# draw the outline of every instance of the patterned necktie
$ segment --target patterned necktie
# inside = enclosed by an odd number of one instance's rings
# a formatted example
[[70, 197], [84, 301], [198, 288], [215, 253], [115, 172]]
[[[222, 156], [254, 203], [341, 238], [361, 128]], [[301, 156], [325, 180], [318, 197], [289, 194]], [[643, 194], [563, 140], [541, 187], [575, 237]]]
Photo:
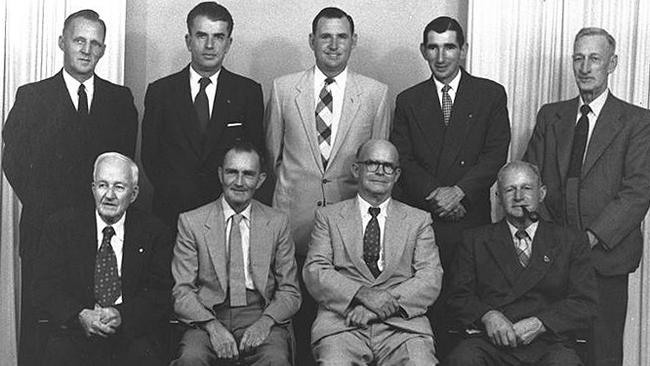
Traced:
[[230, 254], [229, 263], [229, 288], [230, 306], [232, 307], [247, 306], [243, 255], [241, 234], [240, 227], [240, 223], [243, 217], [241, 214], [234, 214], [232, 217], [229, 239], [229, 250]]
[[368, 223], [365, 230], [363, 240], [363, 256], [364, 260], [374, 277], [378, 277], [381, 272], [378, 267], [379, 254], [380, 248], [380, 229], [377, 217], [380, 212], [380, 208], [376, 207], [369, 207], [369, 212], [372, 217]]
[[202, 132], [205, 132], [210, 118], [208, 98], [205, 90], [208, 85], [211, 84], [211, 79], [204, 77], [199, 80], [200, 88], [198, 93], [195, 98], [194, 105], [197, 115], [199, 126]]
[[118, 274], [116, 256], [110, 243], [111, 239], [115, 232], [112, 226], [106, 226], [103, 230], [103, 238], [99, 250], [96, 255], [95, 271], [94, 278], [94, 290], [95, 298], [98, 304], [103, 307], [112, 306], [119, 297], [121, 292], [121, 281]]
[[591, 108], [586, 104], [580, 107], [581, 115], [574, 129], [574, 135], [569, 166], [567, 177], [580, 177], [584, 154], [586, 147], [589, 125], [588, 115], [591, 111]]
[[78, 90], [78, 113], [83, 116], [87, 116], [89, 111], [88, 106], [88, 102], [87, 95], [86, 93], [84, 84], [80, 84]]
[[444, 85], [442, 89], [442, 108], [445, 126], [449, 126], [449, 123], [452, 110], [452, 106], [453, 104], [450, 96], [448, 92], [451, 88], [449, 85]]
[[331, 127], [333, 116], [333, 99], [330, 86], [335, 80], [331, 78], [326, 78], [324, 85], [320, 92], [315, 114], [316, 126], [318, 133], [319, 148], [320, 148], [323, 167], [326, 168], [327, 166], [331, 151]]
[[529, 262], [530, 256], [529, 252], [530, 248], [529, 241], [530, 243], [530, 238], [528, 234], [525, 230], [519, 229], [515, 234], [515, 236], [518, 240], [516, 247], [515, 247], [518, 259], [522, 267], [526, 268]]

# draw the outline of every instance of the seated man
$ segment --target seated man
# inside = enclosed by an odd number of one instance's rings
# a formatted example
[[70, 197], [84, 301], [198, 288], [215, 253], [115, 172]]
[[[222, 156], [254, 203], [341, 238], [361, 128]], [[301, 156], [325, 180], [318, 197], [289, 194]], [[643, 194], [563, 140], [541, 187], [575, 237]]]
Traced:
[[374, 362], [378, 365], [432, 365], [437, 364], [431, 327], [425, 315], [428, 306], [434, 302], [440, 292], [442, 272], [429, 214], [391, 199], [392, 188], [400, 175], [398, 152], [390, 142], [383, 140], [370, 140], [359, 147], [351, 172], [358, 182], [358, 195], [354, 198], [330, 205], [317, 211], [315, 224], [303, 273], [306, 286], [319, 305], [317, 317], [312, 328], [312, 341], [314, 357], [319, 365], [356, 365]]
[[261, 170], [264, 165], [259, 152], [250, 143], [241, 143], [226, 151], [223, 163], [217, 170], [223, 193], [216, 201], [179, 215], [178, 233], [172, 261], [172, 272], [175, 282], [173, 290], [175, 312], [180, 320], [192, 327], [185, 332], [181, 341], [179, 356], [171, 365], [222, 365], [226, 364], [265, 365], [288, 365], [290, 361], [290, 336], [288, 331], [289, 321], [299, 308], [301, 301], [294, 250], [286, 215], [253, 199], [255, 193], [267, 176]]
[[587, 326], [593, 317], [596, 304], [596, 287], [594, 273], [590, 261], [587, 236], [583, 233], [543, 221], [536, 222], [535, 212], [546, 195], [546, 187], [542, 184], [538, 168], [530, 163], [515, 161], [505, 165], [498, 173], [498, 198], [506, 214], [505, 221], [467, 231], [452, 272], [452, 284], [449, 302], [462, 328], [478, 330], [475, 335], [461, 341], [448, 357], [446, 365], [582, 365], [581, 361], [573, 349], [567, 346], [572, 342], [571, 332]]
[[66, 209], [55, 214], [46, 221], [40, 243], [40, 251], [36, 261], [34, 291], [37, 309], [49, 319], [53, 329], [46, 346], [43, 364], [72, 366], [113, 365], [157, 366], [162, 364], [164, 352], [157, 337], [165, 331], [171, 310], [170, 293], [172, 285], [170, 270], [173, 235], [160, 221], [153, 216], [129, 207], [138, 195], [138, 168], [130, 158], [115, 152], [100, 154], [94, 164], [92, 190], [95, 201], [95, 209]]

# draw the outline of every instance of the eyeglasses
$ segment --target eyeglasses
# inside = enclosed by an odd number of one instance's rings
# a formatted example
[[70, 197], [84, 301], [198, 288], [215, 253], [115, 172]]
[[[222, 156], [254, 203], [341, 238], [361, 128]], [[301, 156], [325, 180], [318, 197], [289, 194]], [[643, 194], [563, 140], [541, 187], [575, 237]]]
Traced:
[[357, 161], [358, 164], [362, 164], [366, 166], [366, 169], [370, 172], [377, 172], [380, 166], [381, 166], [384, 174], [391, 175], [395, 173], [395, 171], [399, 169], [399, 167], [394, 166], [392, 163], [369, 160], [364, 161]]

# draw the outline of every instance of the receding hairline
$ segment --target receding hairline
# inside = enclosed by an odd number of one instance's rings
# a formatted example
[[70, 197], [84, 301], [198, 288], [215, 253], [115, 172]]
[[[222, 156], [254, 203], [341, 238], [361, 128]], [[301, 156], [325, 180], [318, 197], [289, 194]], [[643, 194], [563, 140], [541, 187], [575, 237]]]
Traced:
[[616, 42], [613, 36], [608, 32], [604, 29], [596, 27], [586, 27], [579, 30], [574, 39], [574, 47], [580, 39], [591, 36], [599, 36], [604, 37], [607, 42], [612, 55], [614, 55], [616, 51]]
[[99, 165], [109, 160], [115, 161], [119, 161], [125, 163], [130, 171], [131, 175], [131, 183], [135, 186], [137, 186], [139, 182], [139, 169], [136, 163], [129, 157], [119, 153], [115, 152], [107, 152], [99, 155], [96, 159], [93, 168], [93, 181], [96, 177]]
[[543, 182], [539, 168], [534, 164], [525, 161], [516, 160], [507, 163], [498, 170], [497, 177], [497, 188], [503, 187], [502, 181], [504, 178], [505, 174], [511, 171], [527, 171], [531, 173], [535, 177], [539, 187], [543, 186]]

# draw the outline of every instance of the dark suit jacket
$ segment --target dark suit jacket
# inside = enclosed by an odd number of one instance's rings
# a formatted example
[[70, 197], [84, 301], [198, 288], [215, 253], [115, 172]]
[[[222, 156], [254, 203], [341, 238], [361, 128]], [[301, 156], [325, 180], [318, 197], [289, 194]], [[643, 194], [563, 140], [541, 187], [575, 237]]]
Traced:
[[[35, 304], [41, 314], [45, 316], [56, 326], [79, 327], [77, 316], [83, 308], [93, 309], [95, 303], [94, 294], [94, 282], [95, 260], [98, 247], [95, 213], [91, 210], [73, 210], [69, 209], [57, 213], [49, 218], [44, 225], [40, 249], [36, 262], [34, 288]], [[122, 317], [121, 333], [125, 335], [135, 336], [151, 333], [167, 322], [171, 313], [171, 290], [172, 284], [170, 267], [173, 237], [169, 229], [153, 216], [136, 209], [129, 209], [126, 214], [121, 278], [123, 303], [116, 306]]]
[[14, 105], [10, 112], [3, 130], [5, 146], [2, 163], [6, 176], [23, 205], [20, 231], [21, 241], [20, 252], [23, 259], [29, 261], [35, 254], [42, 224], [49, 215], [63, 207], [78, 206], [92, 207], [93, 203], [90, 187], [94, 160], [100, 154], [107, 151], [116, 151], [134, 158], [138, 124], [137, 115], [130, 89], [107, 82], [95, 75], [94, 95], [87, 120], [81, 120], [70, 98], [61, 71], [50, 78], [18, 88]]
[[[580, 223], [580, 230], [590, 229], [601, 241], [592, 251], [592, 257], [596, 270], [603, 275], [617, 275], [626, 274], [636, 269], [641, 257], [643, 240], [640, 225], [650, 205], [650, 111], [621, 101], [610, 94], [602, 109], [592, 134], [582, 168], [578, 199], [580, 216], [576, 221]], [[566, 203], [566, 180], [579, 102], [578, 97], [571, 100], [544, 105], [538, 113], [536, 126], [524, 159], [539, 166], [548, 191], [544, 204], [540, 210], [541, 216], [561, 224], [567, 224]]]
[[454, 263], [450, 296], [448, 303], [461, 327], [483, 329], [481, 318], [487, 311], [495, 309], [501, 312], [513, 323], [531, 316], [539, 317], [548, 331], [541, 335], [542, 339], [557, 341], [564, 340], [568, 332], [585, 328], [594, 314], [597, 296], [594, 272], [591, 264], [586, 236], [581, 232], [540, 220], [532, 245], [532, 254], [528, 267], [524, 269], [519, 263], [508, 226], [505, 220], [498, 223], [484, 226], [467, 231]]
[[205, 133], [200, 131], [190, 89], [189, 76], [189, 65], [179, 72], [156, 81], [149, 85], [146, 93], [142, 137], [142, 160], [146, 173], [154, 188], [153, 211], [169, 225], [175, 228], [178, 214], [215, 200], [221, 194], [221, 186], [218, 179], [217, 170], [227, 149], [234, 143], [241, 140], [250, 141], [259, 148], [261, 153], [265, 151], [262, 123], [263, 113], [263, 99], [260, 85], [252, 80], [233, 73], [223, 68], [219, 75], [212, 116]]
[[510, 139], [510, 129], [504, 87], [492, 81], [474, 77], [461, 69], [462, 74], [453, 106], [449, 127], [445, 128], [443, 117], [434, 82], [431, 78], [404, 91], [397, 96], [394, 124], [391, 140], [398, 148], [402, 170], [400, 184], [405, 202], [422, 209], [430, 210], [425, 197], [437, 187], [458, 185], [467, 195], [462, 202], [467, 210], [466, 216], [458, 223], [442, 220], [433, 215], [434, 225], [444, 267], [452, 257], [449, 253], [461, 239], [462, 229], [489, 223], [491, 210], [489, 190], [495, 179], [497, 170], [505, 163]]

